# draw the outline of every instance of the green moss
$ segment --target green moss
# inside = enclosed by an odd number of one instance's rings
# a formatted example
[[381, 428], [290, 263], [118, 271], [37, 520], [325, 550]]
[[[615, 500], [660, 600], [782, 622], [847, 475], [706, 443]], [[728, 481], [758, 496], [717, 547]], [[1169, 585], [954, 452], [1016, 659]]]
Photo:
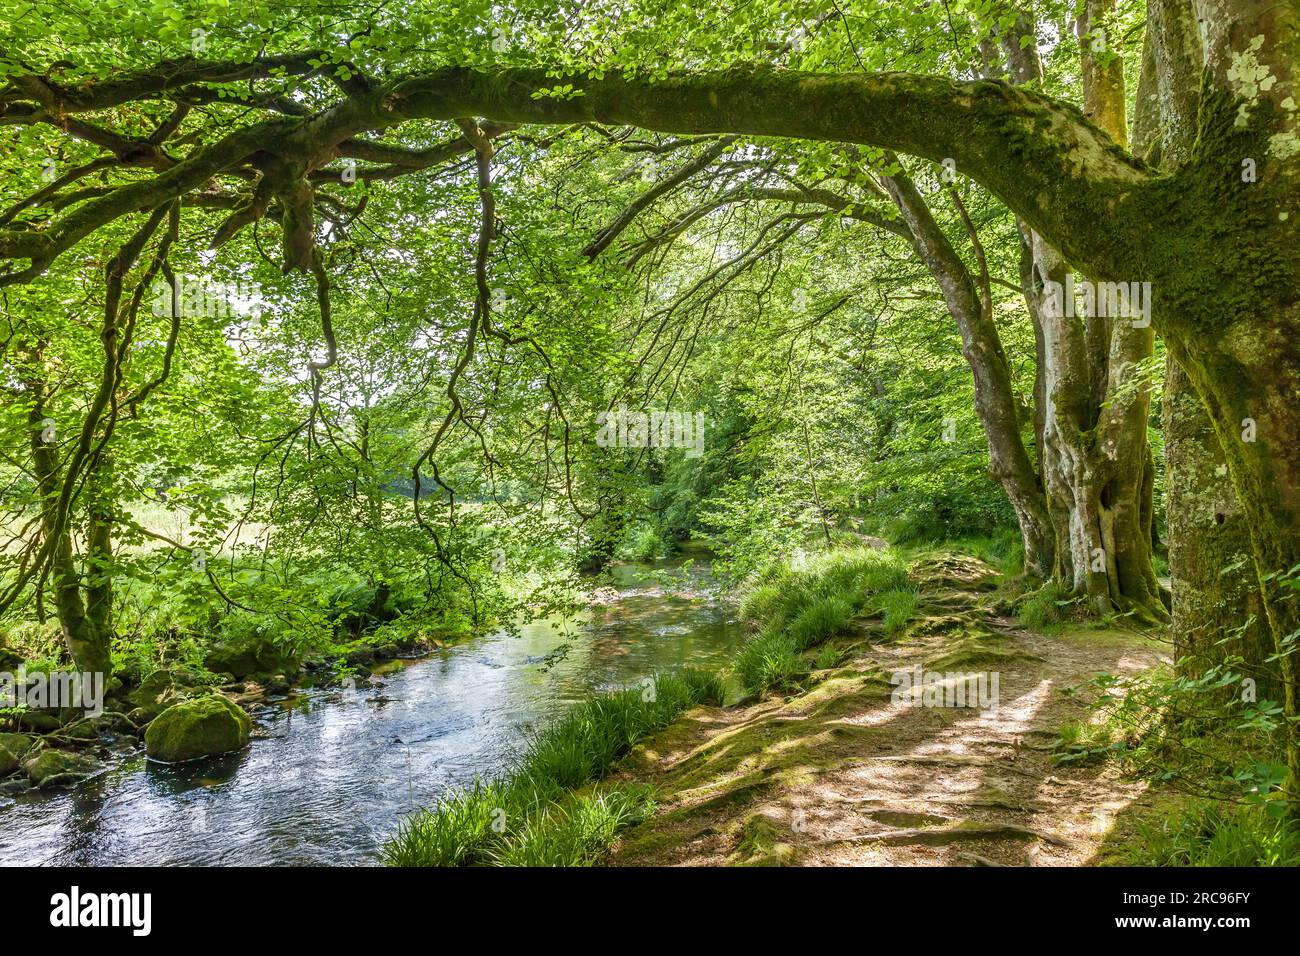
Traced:
[[792, 864], [795, 854], [794, 847], [781, 839], [781, 833], [767, 816], [756, 814], [748, 819], [741, 828], [740, 837], [733, 863], [742, 866], [786, 866]]
[[296, 656], [282, 647], [274, 640], [254, 630], [228, 635], [208, 653], [204, 660], [204, 666], [214, 673], [228, 673], [239, 679], [255, 675], [268, 674], [291, 673], [298, 669]]
[[16, 769], [33, 744], [33, 738], [27, 735], [11, 733], [0, 733], [0, 776], [7, 775]]
[[1004, 649], [985, 638], [971, 637], [957, 642], [949, 651], [926, 663], [926, 669], [932, 671], [958, 671], [1004, 664], [1020, 661], [1042, 661], [1041, 657], [1026, 652]]
[[36, 786], [44, 788], [72, 782], [96, 770], [99, 765], [93, 758], [84, 755], [53, 749], [45, 749], [24, 763], [23, 768]]
[[240, 750], [248, 744], [252, 721], [243, 710], [221, 695], [211, 694], [172, 705], [151, 723], [145, 735], [146, 751], [151, 758], [169, 763], [180, 762]]

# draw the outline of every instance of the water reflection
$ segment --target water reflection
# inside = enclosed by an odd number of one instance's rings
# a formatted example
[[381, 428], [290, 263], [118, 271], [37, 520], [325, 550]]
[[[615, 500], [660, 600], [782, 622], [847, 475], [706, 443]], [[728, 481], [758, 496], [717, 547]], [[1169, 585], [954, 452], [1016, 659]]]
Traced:
[[538, 621], [524, 627], [518, 638], [499, 633], [437, 652], [434, 657], [382, 676], [377, 687], [317, 689], [256, 714], [257, 738], [246, 752], [184, 768], [148, 764], [137, 751], [71, 792], [0, 799], [0, 862], [8, 865], [263, 864], [356, 864], [372, 862], [402, 815], [479, 774], [503, 769], [530, 729], [547, 722], [591, 692], [632, 685], [653, 672], [691, 664], [719, 665], [740, 637], [727, 609], [716, 600], [703, 568], [686, 566], [684, 586], [664, 583], [658, 575], [671, 565], [627, 566], [616, 568], [616, 592], [573, 621]]

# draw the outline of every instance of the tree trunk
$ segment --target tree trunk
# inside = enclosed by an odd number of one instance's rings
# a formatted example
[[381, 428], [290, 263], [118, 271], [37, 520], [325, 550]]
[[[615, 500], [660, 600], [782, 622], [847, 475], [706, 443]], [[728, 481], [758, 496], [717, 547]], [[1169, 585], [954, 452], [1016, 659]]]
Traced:
[[992, 314], [988, 296], [981, 297], [967, 268], [933, 217], [923, 197], [909, 178], [901, 174], [880, 178], [910, 230], [915, 251], [935, 279], [961, 335], [963, 355], [971, 369], [975, 387], [975, 409], [986, 434], [992, 473], [1004, 490], [1017, 516], [1024, 548], [1025, 572], [1046, 579], [1053, 566], [1053, 534], [1042, 487], [1021, 437], [1019, 408], [1015, 398], [1010, 369]]
[[62, 530], [57, 530], [56, 512], [61, 486], [61, 473], [57, 445], [46, 437], [45, 383], [30, 380], [27, 384], [36, 398], [28, 414], [34, 468], [41, 499], [41, 524], [45, 535], [58, 535], [49, 564], [49, 579], [54, 587], [56, 612], [68, 651], [80, 672], [103, 674], [105, 681], [111, 674], [110, 630], [102, 630], [104, 607], [111, 607], [111, 592], [106, 606], [102, 601], [89, 616], [82, 594], [82, 583], [75, 566], [69, 522], [64, 522]]
[[[1178, 362], [1166, 356], [1163, 413], [1167, 531], [1172, 592], [1171, 625], [1176, 655], [1188, 676], [1196, 676], [1233, 656], [1242, 658], [1238, 669], [1253, 682], [1259, 699], [1283, 700], [1284, 690], [1278, 663], [1267, 661], [1273, 650], [1259, 590], [1254, 581], [1250, 533], [1228, 476], [1225, 457], [1204, 406]], [[1185, 118], [1195, 114], [1199, 96], [1199, 77], [1203, 62], [1201, 42], [1194, 21], [1165, 4], [1153, 3], [1148, 9], [1146, 50], [1138, 93], [1134, 140], [1137, 151], [1162, 168], [1176, 169], [1190, 158], [1197, 130]]]
[[[1133, 380], [1154, 349], [1154, 331], [1125, 319], [1101, 315], [1073, 315], [1061, 298], [1072, 269], [1052, 243], [1021, 224], [1027, 247], [1022, 265], [1022, 286], [1035, 325], [1040, 381], [1035, 384], [1041, 422], [1041, 470], [1055, 536], [1053, 577], [1100, 612], [1117, 609], [1150, 624], [1163, 619], [1165, 611], [1151, 562], [1154, 466], [1146, 434], [1149, 399], [1147, 389]], [[1085, 114], [1122, 147], [1127, 141], [1122, 60], [1110, 50], [1105, 28], [1114, 0], [1083, 0], [1076, 26], [1081, 45]], [[1033, 19], [1023, 13], [1001, 39], [1013, 79], [1018, 83], [1038, 84], [1042, 74], [1034, 43], [1022, 45], [1021, 38], [1034, 36]]]
[[109, 458], [103, 457], [93, 465], [88, 484], [88, 520], [85, 563], [85, 591], [86, 615], [93, 631], [106, 646], [106, 653], [114, 632], [113, 603], [113, 550], [112, 535], [114, 524], [109, 488]]
[[1281, 701], [1283, 694], [1280, 669], [1267, 659], [1273, 651], [1258, 587], [1252, 582], [1250, 533], [1227, 475], [1225, 457], [1201, 401], [1193, 391], [1184, 372], [1171, 358], [1166, 361], [1164, 404], [1167, 516], [1172, 594], [1172, 624], [1176, 659], [1186, 659], [1184, 672], [1193, 677], [1233, 655], [1243, 659], [1239, 669], [1254, 682], [1258, 697]]
[[[1199, 99], [1195, 134], [1173, 137], [1177, 167], [1170, 177], [1170, 189], [1189, 199], [1176, 215], [1194, 218], [1200, 228], [1163, 252], [1169, 261], [1152, 265], [1168, 278], [1158, 309], [1172, 355], [1200, 399], [1222, 453], [1226, 475], [1215, 466], [1217, 484], [1201, 475], [1200, 497], [1188, 497], [1190, 507], [1234, 497], [1251, 540], [1252, 580], [1278, 662], [1287, 724], [1288, 799], [1293, 818], [1300, 818], [1300, 705], [1294, 647], [1300, 621], [1294, 570], [1300, 566], [1300, 429], [1300, 349], [1295, 332], [1300, 323], [1300, 275], [1294, 250], [1300, 245], [1300, 132], [1296, 70], [1300, 60], [1300, 4], [1237, 0], [1231, 6], [1198, 3], [1196, 10], [1180, 0], [1150, 0], [1149, 10], [1161, 79], [1160, 105], [1189, 127], [1188, 103]], [[1153, 222], [1156, 230], [1170, 229], [1170, 222]]]

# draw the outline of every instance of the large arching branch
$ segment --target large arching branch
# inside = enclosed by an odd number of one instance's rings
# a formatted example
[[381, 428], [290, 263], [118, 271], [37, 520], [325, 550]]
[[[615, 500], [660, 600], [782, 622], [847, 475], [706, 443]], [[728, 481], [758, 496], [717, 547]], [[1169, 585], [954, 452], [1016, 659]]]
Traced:
[[[490, 72], [447, 68], [351, 93], [334, 107], [307, 118], [280, 117], [238, 130], [147, 181], [133, 183], [86, 202], [41, 232], [0, 231], [0, 258], [31, 259], [37, 273], [78, 240], [114, 218], [162, 204], [205, 185], [212, 176], [240, 165], [260, 151], [309, 168], [363, 133], [390, 128], [412, 119], [447, 119], [479, 114], [501, 123], [568, 124], [596, 122], [635, 126], [668, 133], [717, 133], [790, 137], [884, 147], [933, 160], [954, 159], [959, 170], [983, 184], [1084, 270], [1098, 275], [1143, 272], [1152, 211], [1147, 188], [1155, 177], [1070, 105], [996, 81], [963, 82], [910, 74], [818, 74], [751, 68], [674, 75], [656, 80], [641, 76], [548, 77], [543, 70], [511, 69]], [[573, 87], [561, 98], [548, 93], [557, 86]], [[136, 89], [158, 89], [136, 78]]]

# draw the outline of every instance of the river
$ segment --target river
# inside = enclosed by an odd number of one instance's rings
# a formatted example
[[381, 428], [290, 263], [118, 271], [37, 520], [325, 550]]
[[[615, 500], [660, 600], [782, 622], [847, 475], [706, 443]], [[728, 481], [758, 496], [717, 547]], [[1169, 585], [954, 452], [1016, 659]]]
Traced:
[[568, 621], [546, 620], [525, 624], [519, 637], [497, 632], [437, 651], [429, 657], [376, 676], [372, 687], [311, 689], [254, 712], [255, 738], [243, 753], [173, 768], [148, 761], [136, 747], [110, 763], [110, 769], [70, 790], [0, 798], [0, 865], [351, 865], [377, 863], [379, 849], [404, 815], [453, 788], [503, 769], [524, 744], [529, 731], [551, 720], [593, 692], [632, 686], [657, 671], [721, 664], [740, 640], [739, 630], [703, 564], [678, 560], [615, 567], [615, 595]]

